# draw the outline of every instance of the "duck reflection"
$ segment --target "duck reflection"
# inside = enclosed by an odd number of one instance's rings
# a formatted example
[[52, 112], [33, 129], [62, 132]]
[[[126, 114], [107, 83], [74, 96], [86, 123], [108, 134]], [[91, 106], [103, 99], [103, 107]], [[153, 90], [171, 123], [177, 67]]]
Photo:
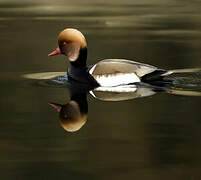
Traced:
[[162, 82], [158, 82], [155, 84], [138, 83], [119, 86], [109, 87], [92, 87], [86, 84], [83, 84], [67, 78], [67, 76], [58, 76], [52, 80], [57, 83], [61, 84], [62, 83], [66, 84], [69, 92], [70, 97], [70, 101], [63, 105], [53, 102], [49, 102], [49, 104], [56, 109], [59, 113], [59, 120], [61, 125], [65, 130], [69, 132], [73, 132], [77, 131], [86, 123], [87, 119], [88, 109], [88, 105], [87, 98], [88, 94], [92, 95], [96, 99], [107, 101], [121, 101], [128, 100], [150, 96], [160, 92], [160, 93], [164, 92], [169, 94], [189, 96], [201, 96], [201, 90], [200, 71], [196, 71], [196, 75], [191, 69], [190, 74], [186, 69], [185, 73], [183, 69], [182, 74], [179, 72], [175, 72], [174, 76], [169, 76], [167, 80]]
[[64, 129], [65, 130], [69, 132], [73, 132], [77, 131], [85, 124], [87, 120], [88, 108], [87, 95], [88, 97], [89, 91], [94, 98], [106, 101], [120, 101], [137, 98], [141, 97], [150, 96], [156, 93], [156, 89], [155, 89], [148, 87], [141, 87], [136, 85], [132, 85], [107, 88], [100, 87], [98, 88], [87, 86], [88, 85], [78, 83], [72, 80], [68, 80], [67, 84], [67, 88], [69, 92], [70, 96], [70, 101], [63, 105], [58, 103], [52, 102], [47, 103], [54, 108], [59, 112], [59, 121], [61, 125]]
[[57, 103], [51, 102], [47, 103], [56, 109], [59, 113], [59, 120], [61, 125], [66, 131], [70, 132], [74, 132], [78, 130], [86, 123], [87, 119], [88, 110], [87, 95], [91, 87], [81, 84], [77, 84], [76, 82], [70, 81], [67, 84], [67, 88], [69, 92], [70, 96], [70, 101], [63, 105]]

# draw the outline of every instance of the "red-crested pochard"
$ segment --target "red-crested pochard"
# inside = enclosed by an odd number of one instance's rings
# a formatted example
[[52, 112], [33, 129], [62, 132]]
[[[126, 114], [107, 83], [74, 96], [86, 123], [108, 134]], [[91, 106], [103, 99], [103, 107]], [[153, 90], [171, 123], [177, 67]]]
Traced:
[[164, 79], [162, 78], [172, 72], [160, 69], [153, 66], [129, 60], [121, 59], [106, 59], [101, 61], [94, 65], [88, 70], [86, 62], [87, 58], [87, 45], [86, 40], [83, 34], [79, 31], [71, 28], [67, 28], [60, 33], [58, 37], [58, 48], [47, 56], [53, 56], [59, 54], [66, 55], [70, 62], [70, 66], [68, 68], [67, 73], [69, 77], [77, 81], [84, 83], [88, 83], [94, 86], [116, 86], [134, 83], [141, 82], [149, 82]]

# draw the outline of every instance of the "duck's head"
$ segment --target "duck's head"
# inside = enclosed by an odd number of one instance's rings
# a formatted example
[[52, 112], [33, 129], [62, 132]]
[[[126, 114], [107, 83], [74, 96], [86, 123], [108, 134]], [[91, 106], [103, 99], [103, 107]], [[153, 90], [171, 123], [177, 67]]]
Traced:
[[87, 45], [86, 40], [84, 36], [81, 32], [76, 29], [70, 28], [66, 28], [68, 29], [65, 29], [59, 34], [58, 39], [58, 46], [55, 51], [51, 52], [53, 53], [48, 54], [48, 56], [53, 56], [59, 54], [61, 54], [66, 55], [70, 62], [74, 62], [80, 58], [85, 59], [86, 61], [87, 51]]

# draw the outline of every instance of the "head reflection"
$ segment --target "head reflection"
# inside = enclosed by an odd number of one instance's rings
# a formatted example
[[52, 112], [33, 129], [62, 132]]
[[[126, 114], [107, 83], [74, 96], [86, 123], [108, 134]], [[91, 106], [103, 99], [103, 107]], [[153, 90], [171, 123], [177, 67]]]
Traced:
[[81, 112], [79, 105], [76, 101], [71, 101], [64, 105], [60, 105], [55, 103], [49, 103], [50, 105], [56, 109], [59, 113], [59, 120], [61, 125], [66, 131], [70, 132], [74, 132], [78, 130], [86, 123], [87, 117], [87, 113]]
[[77, 131], [86, 123], [87, 119], [88, 108], [87, 97], [88, 91], [90, 90], [89, 87], [83, 85], [79, 85], [72, 82], [67, 86], [70, 96], [70, 101], [63, 105], [57, 103], [49, 102], [48, 104], [55, 108], [59, 113], [59, 121], [61, 125], [64, 129], [65, 130], [69, 132], [73, 132]]

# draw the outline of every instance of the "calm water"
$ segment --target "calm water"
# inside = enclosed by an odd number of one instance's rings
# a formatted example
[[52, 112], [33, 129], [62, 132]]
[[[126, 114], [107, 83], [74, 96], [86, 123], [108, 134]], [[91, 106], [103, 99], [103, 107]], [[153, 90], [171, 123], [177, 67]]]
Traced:
[[86, 36], [89, 51], [88, 64], [92, 64], [106, 58], [122, 58], [131, 59], [166, 69], [200, 68], [201, 60], [201, 2], [196, 0], [191, 1], [169, 0], [165, 1], [157, 0], [147, 1], [141, 0], [93, 1], [88, 0], [81, 3], [77, 0], [69, 1], [38, 0], [31, 2], [25, 1], [0, 0], [0, 7], [0, 73], [0, 111], [1, 115], [0, 128], [0, 159], [1, 179], [64, 179], [125, 179], [155, 180], [166, 179], [196, 180], [201, 178], [201, 96], [185, 96], [166, 93], [158, 93], [152, 96], [130, 100], [116, 102], [102, 101], [88, 95], [88, 115], [87, 122], [79, 131], [72, 133], [67, 132], [60, 126], [58, 114], [47, 102], [53, 102], [61, 104], [65, 104], [69, 101], [70, 97], [66, 87], [53, 84], [45, 84], [35, 80], [21, 78], [24, 73], [61, 72], [65, 71], [68, 64], [64, 56], [47, 57], [48, 53], [55, 49], [57, 42], [57, 34], [66, 27], [73, 27], [82, 31]]

